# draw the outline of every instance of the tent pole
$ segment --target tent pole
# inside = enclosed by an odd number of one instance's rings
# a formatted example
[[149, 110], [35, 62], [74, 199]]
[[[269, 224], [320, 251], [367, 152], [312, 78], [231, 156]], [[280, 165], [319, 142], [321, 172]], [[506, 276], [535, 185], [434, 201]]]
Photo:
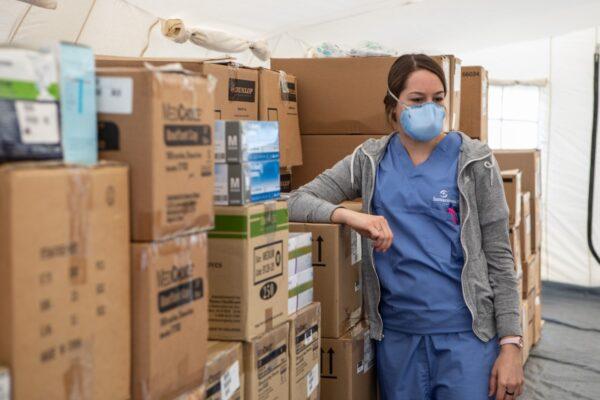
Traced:
[[599, 90], [598, 86], [599, 76], [600, 50], [600, 44], [596, 43], [596, 50], [594, 56], [594, 89], [592, 135], [591, 146], [590, 169], [589, 182], [588, 203], [587, 236], [588, 246], [595, 260], [600, 264], [600, 256], [594, 246], [593, 239], [593, 223], [594, 201], [595, 175], [597, 139], [598, 117], [598, 106]]

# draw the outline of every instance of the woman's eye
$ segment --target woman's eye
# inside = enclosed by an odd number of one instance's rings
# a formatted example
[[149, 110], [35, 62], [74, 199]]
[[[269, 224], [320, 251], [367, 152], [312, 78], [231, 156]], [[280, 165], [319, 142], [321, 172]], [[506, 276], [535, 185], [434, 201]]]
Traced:
[[438, 103], [439, 103], [443, 102], [444, 98], [442, 97], [438, 97], [440, 98], [435, 98], [434, 101]]
[[412, 99], [410, 100], [414, 103], [422, 103], [423, 101], [423, 99], [421, 98], [414, 98], [416, 99]]

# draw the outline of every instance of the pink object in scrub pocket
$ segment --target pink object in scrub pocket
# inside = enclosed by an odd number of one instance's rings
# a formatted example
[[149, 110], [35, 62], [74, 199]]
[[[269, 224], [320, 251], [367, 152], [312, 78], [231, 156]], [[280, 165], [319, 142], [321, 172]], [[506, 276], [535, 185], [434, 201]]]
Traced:
[[451, 207], [449, 207], [448, 210], [448, 212], [451, 216], [453, 222], [457, 225], [459, 224], [458, 214], [457, 214], [456, 210], [455, 210]]

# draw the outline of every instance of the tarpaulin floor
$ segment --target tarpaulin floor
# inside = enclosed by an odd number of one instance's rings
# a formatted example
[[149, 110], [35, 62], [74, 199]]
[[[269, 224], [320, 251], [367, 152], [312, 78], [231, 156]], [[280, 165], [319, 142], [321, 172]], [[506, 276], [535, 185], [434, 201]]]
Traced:
[[526, 384], [524, 394], [519, 398], [525, 400], [584, 399], [595, 400], [600, 399], [600, 288], [587, 288], [550, 282], [544, 282], [542, 290], [542, 316], [545, 321], [541, 339], [531, 352], [525, 367]]

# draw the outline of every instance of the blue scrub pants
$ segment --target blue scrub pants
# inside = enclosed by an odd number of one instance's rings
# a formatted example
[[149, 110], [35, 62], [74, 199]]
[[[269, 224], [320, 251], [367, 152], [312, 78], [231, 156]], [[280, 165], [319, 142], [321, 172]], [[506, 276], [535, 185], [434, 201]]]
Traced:
[[490, 374], [499, 352], [497, 336], [485, 344], [471, 332], [423, 335], [406, 334], [390, 330], [384, 330], [384, 340], [376, 342], [377, 370], [382, 400], [483, 400], [494, 399], [487, 396]]

